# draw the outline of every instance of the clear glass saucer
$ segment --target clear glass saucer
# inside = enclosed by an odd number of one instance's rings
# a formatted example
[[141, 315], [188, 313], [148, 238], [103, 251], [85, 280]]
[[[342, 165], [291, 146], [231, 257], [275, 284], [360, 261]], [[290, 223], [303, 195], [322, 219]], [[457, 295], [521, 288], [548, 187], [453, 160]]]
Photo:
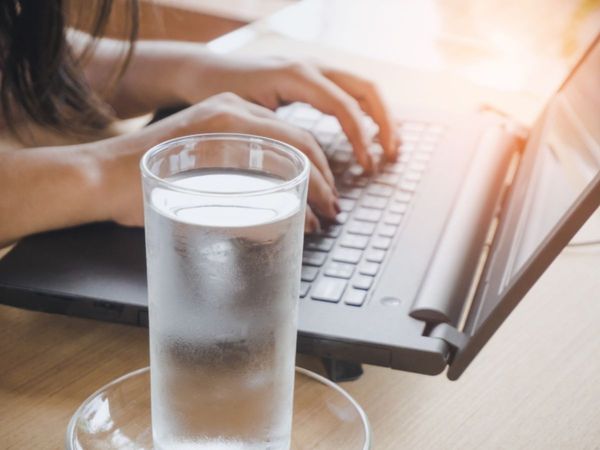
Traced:
[[[102, 387], [83, 402], [71, 419], [67, 429], [66, 442], [66, 450], [123, 449], [153, 449], [150, 410], [150, 373], [148, 367], [127, 374]], [[366, 415], [360, 406], [347, 392], [331, 381], [306, 369], [296, 367], [292, 443], [292, 450], [313, 449], [324, 449], [366, 450], [371, 448], [371, 431]]]

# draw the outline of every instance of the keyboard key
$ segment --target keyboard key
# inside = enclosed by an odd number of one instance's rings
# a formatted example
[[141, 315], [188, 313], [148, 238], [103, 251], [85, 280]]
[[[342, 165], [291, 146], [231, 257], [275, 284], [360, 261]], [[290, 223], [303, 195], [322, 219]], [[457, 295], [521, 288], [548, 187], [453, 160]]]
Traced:
[[323, 132], [334, 133], [338, 134], [342, 131], [338, 120], [333, 116], [328, 115], [324, 115], [317, 123], [314, 129], [314, 131], [318, 133]]
[[439, 140], [439, 136], [436, 134], [428, 133], [424, 133], [421, 137], [419, 146], [420, 150], [423, 150], [425, 146], [428, 146], [435, 147]]
[[431, 159], [431, 154], [427, 152], [420, 152], [414, 155], [414, 161], [426, 163]]
[[363, 177], [365, 174], [365, 170], [362, 166], [357, 163], [355, 163], [348, 169], [348, 173], [352, 178], [356, 178]]
[[419, 140], [420, 134], [419, 132], [415, 132], [401, 129], [400, 132], [400, 140], [405, 143], [408, 142], [415, 142]]
[[384, 223], [390, 225], [398, 225], [402, 222], [403, 215], [399, 214], [389, 213], [385, 215], [384, 222]]
[[312, 250], [325, 252], [329, 252], [333, 247], [335, 240], [331, 238], [318, 236], [308, 236], [305, 240], [304, 247], [308, 250]]
[[377, 196], [384, 197], [389, 197], [393, 194], [394, 190], [392, 187], [386, 185], [374, 183], [367, 188], [367, 192], [370, 194]]
[[398, 161], [398, 162], [403, 163], [405, 163], [409, 161], [411, 157], [411, 153], [415, 151], [416, 149], [416, 144], [413, 142], [402, 142], [400, 146], [400, 157]]
[[291, 117], [291, 115], [294, 109], [296, 109], [297, 104], [291, 104], [293, 105], [282, 106], [284, 107], [279, 107], [276, 111], [276, 115], [277, 115], [279, 119], [285, 120], [289, 117]]
[[355, 205], [356, 205], [356, 201], [351, 199], [342, 198], [338, 200], [339, 202], [340, 207], [343, 212], [349, 212], [353, 210]]
[[330, 262], [325, 268], [325, 275], [331, 277], [347, 279], [351, 278], [355, 270], [353, 265], [344, 263], [336, 262]]
[[404, 131], [420, 132], [424, 130], [426, 128], [426, 124], [424, 122], [410, 121], [403, 121], [400, 125], [400, 129]]
[[396, 186], [400, 180], [400, 176], [397, 174], [383, 173], [376, 176], [375, 179], [376, 182], [392, 186]]
[[357, 264], [360, 260], [362, 255], [362, 251], [356, 249], [342, 248], [336, 248], [333, 253], [333, 259], [334, 261], [350, 263], [351, 264]]
[[370, 180], [366, 177], [352, 177], [352, 175], [348, 181], [348, 184], [354, 187], [363, 188], [367, 186]]
[[378, 229], [378, 233], [380, 236], [387, 237], [393, 237], [395, 234], [397, 230], [397, 226], [384, 224], [381, 224]]
[[370, 276], [360, 275], [358, 275], [353, 278], [352, 282], [352, 286], [357, 289], [368, 290], [372, 286], [374, 278]]
[[334, 224], [329, 224], [322, 230], [320, 234], [324, 236], [335, 238], [339, 236], [341, 232], [343, 226]]
[[354, 248], [362, 250], [366, 248], [368, 244], [369, 240], [368, 236], [353, 234], [347, 234], [342, 237], [340, 244], [341, 246], [349, 248]]
[[428, 165], [422, 162], [415, 161], [409, 164], [409, 170], [417, 172], [423, 172], [426, 170], [427, 166]]
[[360, 198], [362, 191], [362, 189], [354, 187], [346, 186], [339, 188], [340, 196], [343, 198], [351, 199], [355, 199], [355, 200]]
[[391, 244], [392, 240], [388, 237], [377, 236], [372, 238], [371, 244], [373, 248], [384, 250], [388, 250]]
[[343, 224], [347, 221], [349, 216], [347, 212], [342, 212], [338, 214], [337, 213], [336, 219], [335, 219], [338, 224]]
[[430, 145], [423, 145], [419, 148], [419, 152], [423, 154], [429, 154], [431, 157], [431, 155], [435, 150], [437, 146], [432, 144]]
[[366, 298], [366, 292], [362, 290], [351, 288], [346, 293], [344, 296], [344, 303], [348, 305], [355, 306], [362, 306]]
[[349, 164], [353, 157], [352, 153], [342, 150], [340, 150], [338, 146], [336, 146], [336, 150], [332, 158], [333, 162], [338, 163]]
[[385, 251], [377, 249], [371, 249], [367, 251], [365, 256], [366, 260], [370, 262], [381, 263], [385, 257]]
[[389, 210], [390, 212], [398, 214], [405, 214], [408, 208], [408, 203], [395, 202], [390, 205]]
[[359, 273], [363, 275], [371, 276], [375, 276], [377, 273], [379, 268], [379, 264], [378, 263], [368, 262], [363, 262], [359, 267]]
[[311, 285], [309, 284], [311, 283], [301, 282], [300, 286], [300, 290], [299, 294], [300, 298], [303, 298], [307, 295]]
[[399, 188], [402, 190], [408, 192], [415, 192], [418, 186], [418, 182], [409, 180], [404, 180], [400, 183]]
[[313, 286], [311, 296], [312, 299], [323, 301], [332, 302], [336, 303], [340, 301], [347, 285], [347, 281], [338, 278], [322, 277]]
[[345, 137], [343, 135], [341, 140], [335, 144], [336, 149], [350, 155], [348, 161], [349, 163], [352, 158], [353, 152], [353, 147]]
[[422, 178], [422, 174], [423, 173], [410, 170], [405, 173], [403, 180], [405, 181], [418, 182]]
[[311, 282], [315, 280], [320, 270], [316, 267], [308, 266], [302, 266], [301, 273], [301, 279], [302, 281]]
[[373, 143], [369, 146], [368, 150], [371, 155], [381, 155], [384, 153], [383, 149], [381, 145], [377, 143]]
[[315, 120], [308, 120], [304, 119], [293, 116], [289, 119], [296, 127], [307, 129], [305, 130], [311, 130], [314, 126], [316, 122]]
[[405, 171], [407, 167], [407, 163], [394, 163], [396, 164], [386, 165], [384, 169], [384, 172], [390, 174], [396, 174], [400, 175], [401, 174]]
[[323, 265], [327, 258], [327, 254], [322, 252], [304, 251], [303, 253], [302, 264], [305, 265], [319, 267]]
[[427, 129], [427, 132], [430, 133], [434, 133], [438, 135], [442, 134], [445, 130], [445, 128], [443, 125], [435, 124], [430, 124]]
[[365, 195], [361, 200], [360, 205], [366, 208], [379, 209], [385, 209], [388, 201], [385, 197], [378, 197], [370, 195]]
[[291, 118], [294, 119], [311, 120], [316, 121], [322, 118], [323, 114], [318, 110], [314, 108], [307, 104], [302, 103], [298, 103], [292, 109], [291, 114]]
[[354, 219], [361, 221], [374, 222], [380, 222], [382, 215], [382, 211], [368, 208], [361, 207], [356, 210], [354, 214]]
[[331, 148], [333, 151], [332, 145], [334, 141], [337, 137], [339, 133], [322, 132], [324, 131], [318, 132], [313, 131], [313, 135], [323, 150], [327, 150]]
[[395, 197], [395, 201], [400, 202], [408, 203], [412, 200], [413, 194], [410, 192], [402, 191], [398, 191], [400, 192], [397, 192]]
[[364, 222], [352, 220], [347, 227], [347, 231], [348, 233], [361, 235], [370, 236], [374, 233], [376, 225], [373, 223], [368, 222]]

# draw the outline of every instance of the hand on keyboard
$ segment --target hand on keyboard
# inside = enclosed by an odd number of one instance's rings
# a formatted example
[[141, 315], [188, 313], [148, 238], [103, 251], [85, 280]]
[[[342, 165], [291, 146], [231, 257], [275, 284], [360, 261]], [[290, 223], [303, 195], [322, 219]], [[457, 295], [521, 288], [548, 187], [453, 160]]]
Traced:
[[[402, 153], [396, 162], [383, 165], [380, 172], [373, 176], [366, 176], [363, 170], [357, 165], [349, 142], [337, 120], [306, 105], [297, 103], [280, 109], [278, 113], [279, 117], [308, 130], [317, 140], [330, 161], [340, 196], [339, 203], [340, 211], [336, 219], [337, 224], [330, 225], [318, 233], [306, 237], [303, 258], [302, 279], [300, 297], [322, 302], [356, 308], [367, 304], [383, 265], [392, 250], [406, 216], [410, 214], [412, 202], [419, 188], [420, 182], [444, 132], [444, 127], [439, 124], [405, 120], [399, 126], [402, 142]], [[382, 156], [384, 149], [374, 142], [369, 149], [375, 158]]]
[[[268, 59], [252, 59], [242, 60], [238, 58], [228, 64], [219, 83], [220, 90], [233, 92], [245, 99], [261, 105], [272, 110], [284, 105], [296, 102], [303, 102], [311, 105], [318, 110], [334, 117], [341, 125], [342, 129], [354, 151], [358, 163], [368, 170], [373, 166], [368, 150], [370, 138], [362, 120], [364, 113], [370, 116], [378, 128], [378, 137], [388, 161], [394, 160], [397, 153], [397, 140], [391, 116], [381, 96], [373, 83], [358, 76], [346, 72], [305, 63], [272, 58]], [[325, 158], [317, 157], [312, 160], [326, 174], [319, 162], [325, 164]]]
[[[213, 61], [217, 75], [213, 84], [192, 83], [190, 90], [191, 97], [186, 99], [191, 103], [212, 103], [215, 98], [205, 100], [208, 93], [229, 91], [230, 115], [224, 124], [217, 123], [221, 131], [245, 132], [269, 137], [286, 142], [296, 147], [308, 156], [312, 164], [306, 222], [306, 231], [315, 231], [321, 228], [317, 216], [332, 220], [342, 207], [337, 200], [337, 193], [333, 175], [322, 148], [313, 135], [301, 127], [280, 121], [271, 110], [288, 104], [300, 102], [313, 106], [316, 112], [324, 113], [332, 127], [339, 127], [346, 138], [348, 154], [340, 153], [338, 157], [344, 157], [348, 161], [351, 156], [369, 174], [376, 165], [369, 149], [376, 133], [386, 160], [391, 162], [397, 157], [398, 143], [392, 119], [383, 100], [374, 84], [367, 80], [343, 71], [279, 59], [231, 59], [218, 57]], [[365, 115], [370, 116], [370, 122], [365, 121]]]

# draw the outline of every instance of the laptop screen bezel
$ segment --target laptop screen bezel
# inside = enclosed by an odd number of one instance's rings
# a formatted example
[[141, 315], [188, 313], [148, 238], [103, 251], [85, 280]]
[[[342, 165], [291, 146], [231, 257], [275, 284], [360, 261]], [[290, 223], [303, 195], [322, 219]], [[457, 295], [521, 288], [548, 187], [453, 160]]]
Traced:
[[[563, 249], [594, 212], [600, 207], [600, 171], [589, 183], [519, 271], [512, 279], [508, 287], [501, 292], [487, 287], [498, 285], [497, 278], [502, 276], [500, 269], [506, 265], [509, 257], [509, 248], [513, 243], [514, 224], [509, 220], [522, 205], [525, 198], [516, 190], [528, 180], [535, 167], [536, 155], [527, 154], [537, 151], [539, 136], [539, 133], [532, 135], [525, 149], [523, 161], [516, 176], [514, 185], [517, 189], [513, 189], [509, 194], [498, 228], [497, 237], [492, 246], [467, 318], [463, 332], [469, 337], [467, 345], [457, 351], [449, 365], [448, 378], [456, 381], [499, 327]], [[589, 55], [600, 43], [600, 35], [598, 35], [557, 92], [563, 89]], [[482, 309], [482, 305], [487, 302], [495, 306], [482, 321], [477, 317]], [[534, 129], [542, 127], [547, 111], [543, 112]]]

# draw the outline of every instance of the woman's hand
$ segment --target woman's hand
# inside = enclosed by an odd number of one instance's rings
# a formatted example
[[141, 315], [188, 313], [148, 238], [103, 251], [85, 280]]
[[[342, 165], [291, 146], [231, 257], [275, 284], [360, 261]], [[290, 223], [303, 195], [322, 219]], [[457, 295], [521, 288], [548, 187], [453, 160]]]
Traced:
[[[248, 59], [218, 55], [197, 44], [171, 41], [139, 41], [127, 70], [107, 99], [115, 111], [123, 118], [147, 113], [160, 108], [183, 104], [195, 104], [221, 92], [233, 92], [244, 99], [273, 110], [279, 106], [298, 101], [310, 104], [323, 112], [336, 116], [355, 151], [358, 162], [368, 170], [372, 169], [372, 160], [367, 150], [369, 141], [362, 119], [363, 112], [371, 116], [379, 128], [379, 139], [388, 160], [393, 160], [397, 153], [397, 141], [391, 117], [376, 87], [369, 81], [349, 73], [300, 62], [292, 62], [274, 58], [266, 59]], [[110, 79], [116, 63], [122, 55], [122, 43], [108, 39], [102, 39], [98, 44], [91, 60], [86, 67], [87, 80], [98, 92], [102, 92], [102, 80]]]
[[143, 225], [142, 203], [139, 174], [139, 159], [145, 150], [158, 143], [177, 136], [204, 132], [234, 132], [263, 136], [289, 143], [307, 155], [311, 162], [306, 220], [306, 231], [311, 232], [319, 228], [319, 222], [315, 213], [332, 221], [340, 211], [333, 177], [324, 154], [312, 134], [278, 119], [274, 112], [262, 106], [247, 101], [232, 93], [224, 93], [209, 98], [203, 101], [131, 135], [118, 137], [107, 142], [111, 149], [99, 149], [99, 154], [104, 153], [105, 162], [103, 173], [107, 174], [105, 184], [111, 191], [104, 196], [109, 202], [106, 206], [111, 209], [110, 218], [124, 225]]
[[[378, 136], [387, 160], [392, 161], [396, 158], [398, 143], [390, 114], [375, 85], [369, 81], [346, 72], [332, 69], [321, 69], [316, 66], [303, 63], [283, 61], [278, 59], [266, 59], [257, 61], [243, 60], [214, 60], [210, 64], [216, 68], [206, 73], [206, 59], [188, 57], [189, 61], [182, 76], [180, 96], [192, 103], [202, 100], [206, 93], [215, 90], [231, 91], [243, 98], [272, 110], [280, 106], [297, 101], [307, 103], [327, 114], [333, 115], [338, 119], [354, 150], [358, 162], [367, 170], [371, 170], [373, 162], [368, 150], [369, 139], [362, 120], [363, 111], [370, 115], [379, 128]], [[204, 77], [200, 80], [195, 74], [201, 71], [194, 66], [204, 65]]]

